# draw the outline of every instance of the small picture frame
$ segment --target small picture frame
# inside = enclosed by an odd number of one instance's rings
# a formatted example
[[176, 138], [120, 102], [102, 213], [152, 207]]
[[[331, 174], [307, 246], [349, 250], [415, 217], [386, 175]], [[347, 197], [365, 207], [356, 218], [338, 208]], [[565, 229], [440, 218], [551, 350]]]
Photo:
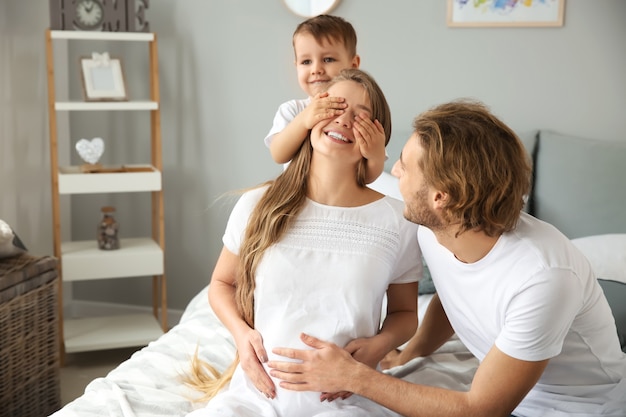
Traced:
[[84, 97], [85, 101], [127, 101], [126, 87], [122, 67], [122, 63], [120, 58], [111, 58], [107, 52], [101, 54], [93, 52], [91, 57], [81, 57], [80, 64]]

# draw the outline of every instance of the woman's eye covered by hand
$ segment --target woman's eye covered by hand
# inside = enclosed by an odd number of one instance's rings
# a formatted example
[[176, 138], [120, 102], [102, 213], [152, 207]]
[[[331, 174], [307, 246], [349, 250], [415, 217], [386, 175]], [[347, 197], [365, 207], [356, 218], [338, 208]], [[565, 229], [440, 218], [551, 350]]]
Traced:
[[365, 112], [361, 112], [359, 113], [354, 115], [354, 119], [357, 120], [368, 120], [372, 122], [374, 121], [374, 120], [371, 115]]

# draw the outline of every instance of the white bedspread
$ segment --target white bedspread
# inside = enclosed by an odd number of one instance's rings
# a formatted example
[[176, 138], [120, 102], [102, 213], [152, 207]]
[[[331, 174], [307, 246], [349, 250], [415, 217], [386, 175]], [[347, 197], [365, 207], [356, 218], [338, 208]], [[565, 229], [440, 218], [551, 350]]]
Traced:
[[[179, 323], [160, 338], [134, 354], [105, 377], [95, 379], [87, 386], [83, 395], [51, 416], [56, 417], [85, 417], [98, 416], [121, 417], [162, 417], [183, 416], [194, 409], [203, 407], [205, 403], [194, 401], [200, 394], [182, 383], [181, 376], [189, 370], [190, 360], [197, 348], [201, 358], [212, 364], [220, 371], [226, 368], [234, 358], [235, 348], [230, 334], [213, 313], [207, 301], [207, 286], [188, 305]], [[457, 339], [452, 339], [428, 358], [417, 358], [402, 366], [386, 371], [407, 381], [459, 390], [468, 390], [478, 362]]]

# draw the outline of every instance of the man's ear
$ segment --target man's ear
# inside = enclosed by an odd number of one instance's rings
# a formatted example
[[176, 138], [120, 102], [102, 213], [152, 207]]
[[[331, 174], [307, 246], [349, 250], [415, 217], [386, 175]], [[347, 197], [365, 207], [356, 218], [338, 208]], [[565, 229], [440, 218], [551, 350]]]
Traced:
[[439, 210], [447, 206], [448, 202], [448, 193], [446, 193], [442, 191], [434, 191], [433, 194], [433, 198], [432, 202], [435, 209]]

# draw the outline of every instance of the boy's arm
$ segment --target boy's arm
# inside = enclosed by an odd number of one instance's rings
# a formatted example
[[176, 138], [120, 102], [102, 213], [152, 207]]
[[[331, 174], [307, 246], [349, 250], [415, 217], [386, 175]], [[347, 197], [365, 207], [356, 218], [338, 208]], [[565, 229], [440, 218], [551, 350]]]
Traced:
[[367, 159], [366, 172], [366, 184], [370, 184], [374, 182], [382, 173], [384, 169], [384, 163], [385, 159], [373, 158], [369, 158], [371, 159]]
[[353, 129], [361, 151], [362, 156], [367, 159], [366, 172], [366, 183], [369, 184], [373, 182], [380, 176], [383, 171], [386, 157], [385, 148], [385, 134], [384, 129], [378, 120], [371, 121], [366, 114], [361, 114], [356, 117]]
[[339, 115], [343, 113], [346, 106], [344, 98], [340, 97], [329, 96], [327, 92], [319, 94], [312, 98], [308, 106], [302, 111], [295, 116], [293, 120], [286, 125], [284, 129], [279, 132], [275, 133], [271, 139], [269, 147], [273, 160], [278, 163], [287, 163], [294, 157], [313, 126], [319, 122]]
[[277, 163], [287, 163], [293, 158], [305, 139], [310, 129], [311, 128], [307, 128], [305, 110], [295, 116], [295, 118], [281, 131], [273, 135], [269, 147], [272, 158]]

